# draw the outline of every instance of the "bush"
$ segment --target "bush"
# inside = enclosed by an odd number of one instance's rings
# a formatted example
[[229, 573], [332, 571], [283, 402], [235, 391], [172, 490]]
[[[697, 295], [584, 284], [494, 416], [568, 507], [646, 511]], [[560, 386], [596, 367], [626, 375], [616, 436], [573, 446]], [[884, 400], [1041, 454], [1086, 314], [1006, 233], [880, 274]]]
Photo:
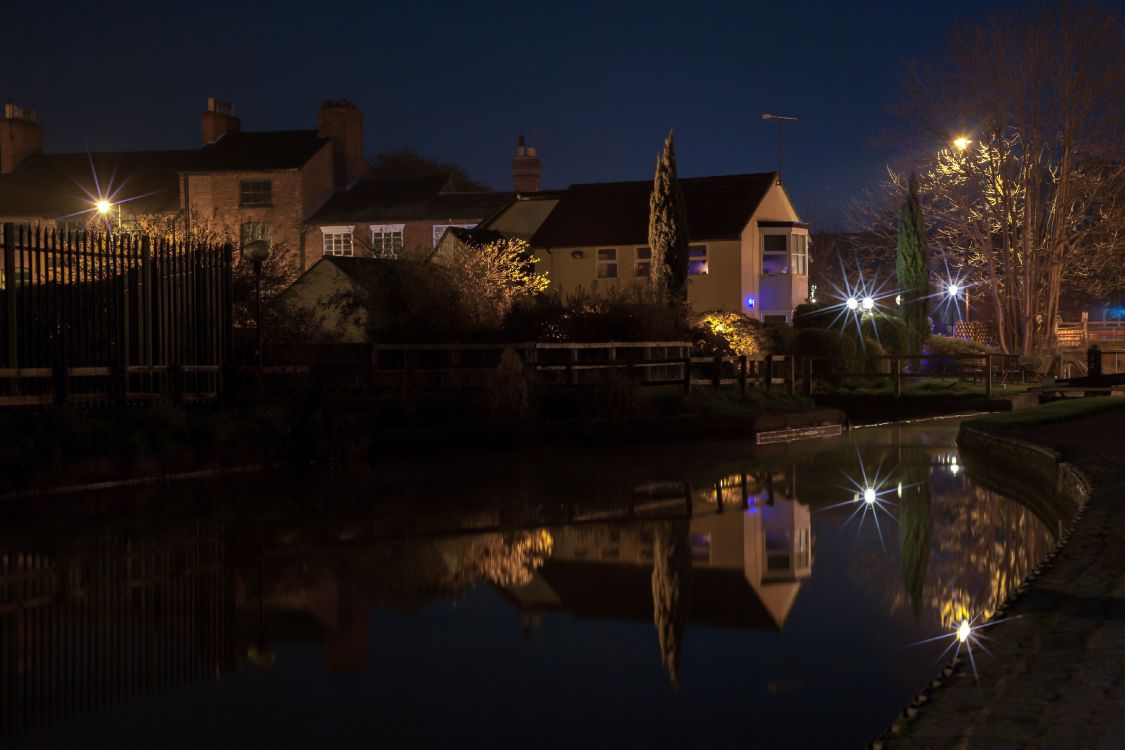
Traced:
[[720, 311], [711, 311], [700, 316], [692, 330], [695, 352], [702, 356], [716, 354], [740, 356], [762, 354], [769, 350], [769, 341], [763, 330], [762, 324], [739, 313]]
[[865, 339], [875, 339], [888, 354], [894, 356], [906, 356], [908, 352], [908, 334], [906, 325], [899, 317], [883, 313], [875, 313], [863, 317], [861, 324], [861, 330]]
[[795, 352], [798, 356], [815, 358], [813, 362], [813, 374], [837, 383], [845, 372], [856, 372], [863, 368], [863, 355], [853, 334], [832, 330], [813, 328], [801, 328], [796, 331]]
[[887, 355], [887, 351], [879, 341], [873, 338], [866, 338], [864, 342], [865, 346], [864, 355], [864, 364], [866, 373], [873, 373], [888, 374], [891, 372], [890, 361], [883, 358]]
[[793, 327], [797, 329], [811, 328], [818, 329], [826, 329], [831, 325], [835, 314], [828, 305], [821, 303], [804, 303], [795, 308], [793, 316]]
[[783, 324], [768, 324], [763, 327], [763, 333], [767, 340], [769, 353], [774, 354], [793, 355], [796, 349], [797, 331], [793, 327]]
[[922, 363], [922, 370], [929, 372], [935, 372], [961, 364], [965, 364], [964, 360], [960, 362], [953, 357], [974, 354], [986, 354], [994, 351], [988, 347], [975, 341], [935, 335], [931, 335], [927, 340], [923, 350], [924, 359]]

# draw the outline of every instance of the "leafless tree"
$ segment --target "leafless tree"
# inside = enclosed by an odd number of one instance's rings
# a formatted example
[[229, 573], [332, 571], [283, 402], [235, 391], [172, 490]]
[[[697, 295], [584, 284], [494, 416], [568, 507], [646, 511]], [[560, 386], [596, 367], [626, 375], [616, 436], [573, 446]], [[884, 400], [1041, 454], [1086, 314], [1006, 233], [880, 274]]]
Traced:
[[1102, 295], [1117, 290], [1121, 276], [1115, 271], [1125, 259], [1125, 60], [1125, 33], [1117, 13], [1101, 6], [1065, 4], [1013, 10], [966, 26], [956, 33], [942, 65], [909, 71], [897, 113], [903, 125], [896, 135], [903, 148], [903, 164], [889, 167], [886, 179], [857, 203], [855, 221], [875, 239], [867, 248], [872, 253], [887, 252], [894, 225], [890, 208], [904, 191], [905, 166], [919, 171], [927, 225], [936, 261], [964, 274], [991, 300], [1002, 349], [1021, 353], [1052, 344], [1064, 287]]

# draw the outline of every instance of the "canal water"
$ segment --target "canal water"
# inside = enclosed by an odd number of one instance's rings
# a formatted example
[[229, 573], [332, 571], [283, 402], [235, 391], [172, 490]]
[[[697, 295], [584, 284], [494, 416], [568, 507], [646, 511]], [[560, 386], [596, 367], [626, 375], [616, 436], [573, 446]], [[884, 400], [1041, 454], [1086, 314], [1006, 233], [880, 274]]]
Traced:
[[[1059, 519], [1041, 519], [1019, 503], [974, 483], [957, 458], [956, 419], [858, 429], [843, 438], [759, 449], [735, 442], [442, 455], [291, 476], [269, 475], [63, 498], [5, 509], [0, 540], [0, 744], [13, 747], [332, 747], [413, 746], [859, 748], [881, 732], [948, 659], [959, 622], [987, 616], [1054, 544]], [[992, 658], [977, 646], [974, 659]]]

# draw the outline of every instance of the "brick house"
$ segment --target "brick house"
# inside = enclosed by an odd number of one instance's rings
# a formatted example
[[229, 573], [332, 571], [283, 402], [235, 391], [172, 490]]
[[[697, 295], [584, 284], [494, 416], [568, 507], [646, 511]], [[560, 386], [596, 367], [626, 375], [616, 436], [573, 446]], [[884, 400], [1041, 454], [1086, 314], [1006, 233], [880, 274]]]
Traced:
[[[241, 241], [268, 238], [280, 252], [288, 253], [302, 271], [324, 256], [396, 257], [404, 253], [430, 253], [448, 227], [472, 227], [515, 198], [514, 192], [460, 192], [445, 174], [404, 180], [376, 179], [363, 154], [363, 117], [357, 106], [345, 100], [323, 102], [317, 112], [317, 129], [277, 131], [243, 131], [233, 105], [210, 98], [201, 117], [202, 145], [200, 149], [81, 154], [42, 154], [42, 129], [33, 111], [7, 104], [0, 125], [0, 221], [51, 228], [82, 229], [104, 221], [126, 223], [131, 215], [162, 214], [173, 216], [187, 210], [230, 232]], [[538, 190], [542, 167], [534, 148], [524, 145], [522, 136], [512, 163], [514, 188], [529, 194]], [[95, 206], [103, 199], [112, 205], [104, 217]]]
[[447, 228], [474, 228], [481, 222], [501, 213], [511, 204], [539, 192], [542, 167], [535, 148], [526, 145], [521, 135], [512, 165], [514, 191], [465, 192], [457, 190], [448, 175], [436, 175], [403, 180], [381, 179], [362, 180], [346, 191], [334, 195], [308, 222], [319, 231], [325, 256], [397, 258], [403, 256], [424, 257], [433, 253]]

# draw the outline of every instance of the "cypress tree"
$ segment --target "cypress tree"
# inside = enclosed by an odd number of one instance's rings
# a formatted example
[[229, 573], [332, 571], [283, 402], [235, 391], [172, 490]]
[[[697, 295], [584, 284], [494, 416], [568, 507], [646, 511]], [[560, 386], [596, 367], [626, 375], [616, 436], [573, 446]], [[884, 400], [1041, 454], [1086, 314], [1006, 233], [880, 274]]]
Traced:
[[650, 196], [650, 216], [648, 236], [652, 255], [650, 276], [656, 298], [673, 304], [685, 302], [687, 298], [688, 252], [687, 219], [683, 195], [677, 177], [673, 135], [675, 131], [670, 131], [665, 141], [662, 154], [658, 157], [652, 192]]
[[929, 275], [925, 228], [918, 192], [918, 180], [912, 172], [909, 182], [908, 193], [899, 213], [896, 255], [896, 270], [902, 301], [899, 313], [907, 326], [909, 355], [919, 356], [930, 331], [929, 312]]

